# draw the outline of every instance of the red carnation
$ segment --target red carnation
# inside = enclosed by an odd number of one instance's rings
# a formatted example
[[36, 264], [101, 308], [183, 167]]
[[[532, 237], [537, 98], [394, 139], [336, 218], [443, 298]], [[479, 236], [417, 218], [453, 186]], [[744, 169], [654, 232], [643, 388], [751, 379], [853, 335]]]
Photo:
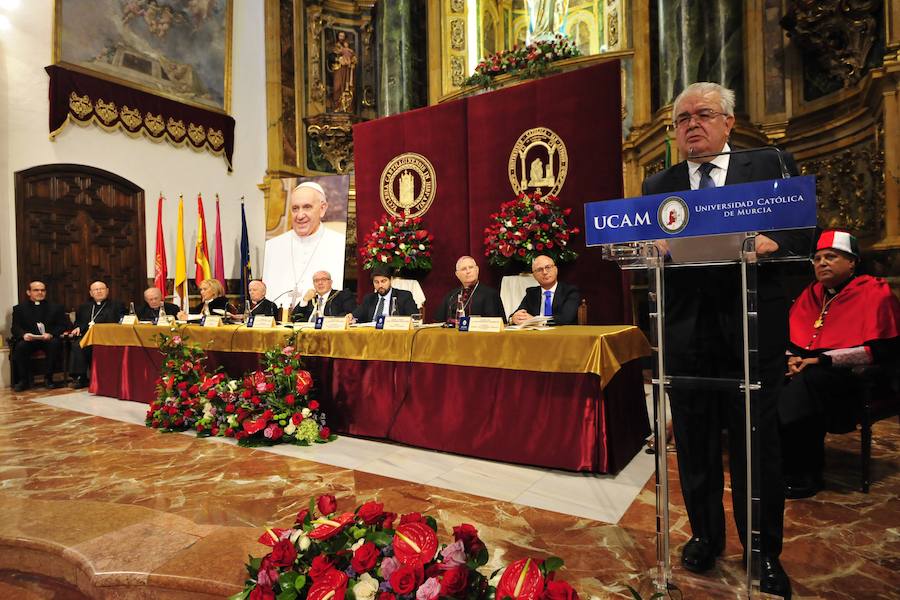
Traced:
[[289, 539], [282, 539], [274, 545], [273, 549], [270, 555], [270, 561], [274, 566], [281, 567], [290, 567], [296, 559], [297, 555], [297, 552], [293, 544]]
[[330, 432], [330, 428], [326, 426], [327, 427], [322, 427], [319, 433], [320, 438], [324, 439], [328, 439], [329, 438], [331, 434]]
[[289, 406], [293, 406], [295, 402], [295, 396], [292, 394], [287, 394], [284, 399], [285, 403]]
[[319, 409], [319, 402], [315, 400], [311, 400], [308, 406], [310, 410], [315, 410]]

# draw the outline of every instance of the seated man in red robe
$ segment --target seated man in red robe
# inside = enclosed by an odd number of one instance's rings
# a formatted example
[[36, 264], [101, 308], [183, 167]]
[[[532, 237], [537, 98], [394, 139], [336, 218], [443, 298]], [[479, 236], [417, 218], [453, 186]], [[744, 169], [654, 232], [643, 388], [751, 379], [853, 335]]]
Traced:
[[888, 364], [896, 358], [900, 349], [900, 303], [884, 280], [866, 275], [856, 275], [859, 257], [857, 239], [847, 232], [831, 230], [821, 233], [813, 260], [816, 282], [807, 287], [794, 303], [790, 313], [790, 339], [786, 375], [788, 379], [779, 396], [778, 408], [781, 421], [786, 498], [812, 497], [823, 487], [824, 439], [827, 431], [838, 433], [855, 430], [858, 409], [851, 367], [876, 363]]

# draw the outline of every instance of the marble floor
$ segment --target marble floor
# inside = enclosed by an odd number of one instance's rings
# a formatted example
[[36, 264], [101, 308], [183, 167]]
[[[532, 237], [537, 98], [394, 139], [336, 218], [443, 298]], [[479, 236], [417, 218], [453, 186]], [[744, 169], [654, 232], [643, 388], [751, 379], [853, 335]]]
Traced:
[[[562, 575], [586, 598], [631, 598], [625, 584], [637, 587], [646, 598], [652, 593], [650, 572], [655, 562], [653, 457], [642, 453], [616, 477], [602, 477], [511, 466], [351, 438], [312, 448], [278, 447], [265, 450], [240, 448], [227, 442], [152, 431], [143, 427], [144, 406], [65, 390], [17, 394], [0, 392], [0, 598], [221, 598], [241, 589], [246, 555], [266, 553], [255, 541], [263, 525], [287, 525], [310, 497], [329, 491], [345, 509], [375, 497], [396, 512], [421, 511], [433, 514], [446, 530], [463, 521], [475, 524], [491, 550], [491, 568], [523, 556], [561, 555], [567, 562]], [[829, 437], [827, 489], [814, 499], [788, 502], [784, 561], [798, 598], [900, 598], [900, 426], [895, 418], [875, 425], [873, 448], [873, 487], [868, 495], [857, 491], [859, 439], [857, 434]], [[733, 530], [724, 557], [710, 577], [689, 577], [676, 566], [674, 578], [683, 598], [737, 598], [741, 580], [740, 549]], [[673, 548], [687, 538], [687, 522], [676, 488], [671, 509]], [[670, 477], [677, 483], [674, 454], [669, 454]]]

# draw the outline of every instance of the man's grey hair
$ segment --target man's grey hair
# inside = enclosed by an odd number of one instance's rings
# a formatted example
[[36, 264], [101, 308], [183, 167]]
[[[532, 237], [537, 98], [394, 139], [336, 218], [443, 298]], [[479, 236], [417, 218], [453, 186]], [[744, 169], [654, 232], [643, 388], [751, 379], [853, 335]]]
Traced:
[[733, 116], [735, 107], [735, 95], [734, 91], [714, 82], [696, 82], [686, 87], [675, 99], [673, 103], [673, 119], [677, 118], [679, 106], [686, 97], [697, 95], [705, 95], [711, 93], [717, 93], [720, 99], [721, 110], [725, 115]]

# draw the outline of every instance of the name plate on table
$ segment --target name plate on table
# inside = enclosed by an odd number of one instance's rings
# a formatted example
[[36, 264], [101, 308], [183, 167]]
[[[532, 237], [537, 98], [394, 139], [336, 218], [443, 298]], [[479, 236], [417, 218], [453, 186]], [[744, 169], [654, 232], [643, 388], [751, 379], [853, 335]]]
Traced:
[[205, 315], [201, 320], [201, 326], [206, 327], [220, 327], [222, 324], [222, 317], [217, 315]]
[[594, 246], [607, 244], [723, 234], [814, 227], [816, 223], [816, 189], [814, 176], [802, 176], [663, 194], [658, 194], [619, 200], [593, 202], [585, 204], [586, 246]]
[[346, 317], [326, 316], [324, 317], [317, 317], [315, 321], [315, 329], [319, 330], [334, 331], [348, 329], [348, 322]]
[[473, 331], [486, 332], [498, 332], [503, 331], [504, 327], [503, 317], [487, 317], [473, 316], [471, 317], [460, 317], [458, 324], [458, 331], [463, 332]]
[[256, 328], [276, 328], [275, 316], [257, 315], [249, 315], [247, 322], [247, 327]]
[[127, 325], [134, 325], [138, 323], [137, 315], [125, 315], [120, 319], [120, 324]]
[[413, 329], [412, 316], [387, 316], [389, 317], [380, 316], [376, 321], [375, 328], [377, 329], [399, 331], [408, 331]]

